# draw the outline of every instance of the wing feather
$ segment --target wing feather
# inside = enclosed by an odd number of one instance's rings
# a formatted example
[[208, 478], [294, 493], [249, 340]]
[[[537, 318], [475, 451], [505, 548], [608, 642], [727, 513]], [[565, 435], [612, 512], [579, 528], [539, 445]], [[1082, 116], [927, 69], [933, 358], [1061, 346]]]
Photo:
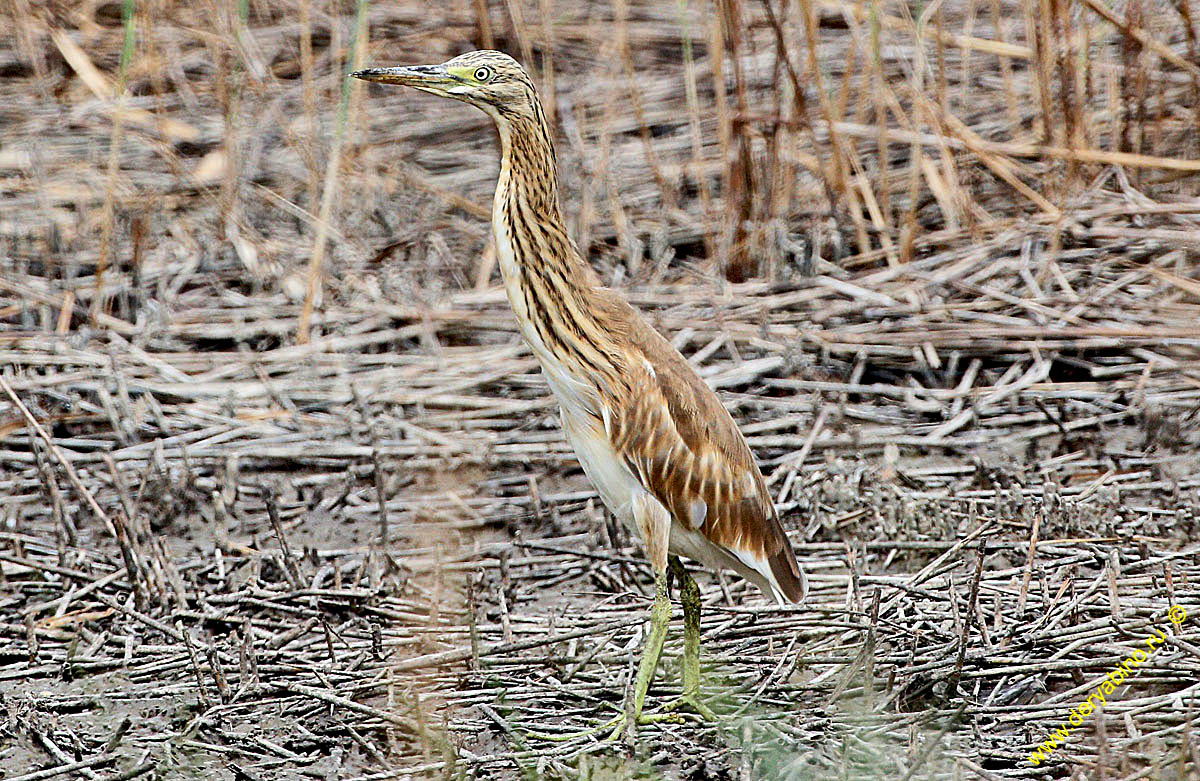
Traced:
[[635, 313], [630, 324], [630, 341], [642, 360], [630, 360], [627, 381], [631, 394], [607, 412], [608, 430], [613, 446], [648, 491], [665, 506], [676, 522], [701, 535], [762, 575], [777, 596], [795, 602], [803, 598], [807, 587], [754, 457], [728, 411], [677, 351]]

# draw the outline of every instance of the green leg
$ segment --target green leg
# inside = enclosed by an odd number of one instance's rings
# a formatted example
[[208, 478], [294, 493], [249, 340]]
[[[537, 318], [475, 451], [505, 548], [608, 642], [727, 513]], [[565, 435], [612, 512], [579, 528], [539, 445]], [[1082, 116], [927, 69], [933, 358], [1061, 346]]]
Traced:
[[529, 733], [531, 737], [559, 742], [586, 736], [610, 729], [609, 740], [617, 739], [623, 732], [632, 743], [638, 725], [668, 721], [681, 722], [680, 714], [672, 712], [643, 714], [644, 706], [649, 687], [654, 677], [664, 643], [671, 615], [667, 571], [656, 573], [656, 593], [648, 624], [648, 629], [632, 692], [626, 699], [624, 711], [604, 724], [581, 732], [559, 735], [536, 733]]
[[562, 735], [530, 733], [531, 737], [560, 742], [590, 735], [606, 730], [612, 730], [608, 739], [616, 739], [623, 731], [632, 743], [637, 725], [664, 722], [681, 722], [683, 717], [676, 711], [682, 706], [687, 706], [706, 720], [716, 720], [715, 714], [699, 700], [700, 595], [698, 586], [686, 572], [676, 557], [671, 557], [669, 573], [680, 581], [685, 620], [685, 641], [683, 667], [683, 696], [677, 701], [665, 706], [658, 712], [644, 713], [645, 698], [657, 668], [671, 616], [668, 572], [656, 572], [656, 594], [648, 625], [648, 630], [632, 693], [627, 699], [623, 712], [604, 724], [581, 732]]
[[668, 591], [667, 576], [665, 572], [657, 572], [656, 577], [656, 594], [650, 617], [648, 631], [635, 681], [633, 695], [626, 705], [626, 728], [631, 733], [641, 718], [647, 692], [656, 670], [667, 631], [671, 613], [671, 609]]
[[684, 616], [684, 648], [682, 664], [683, 691], [680, 704], [686, 704], [706, 719], [715, 720], [715, 715], [700, 699], [700, 675], [699, 664], [701, 601], [699, 588], [677, 557], [672, 556], [670, 560], [671, 571], [680, 584], [680, 593]]

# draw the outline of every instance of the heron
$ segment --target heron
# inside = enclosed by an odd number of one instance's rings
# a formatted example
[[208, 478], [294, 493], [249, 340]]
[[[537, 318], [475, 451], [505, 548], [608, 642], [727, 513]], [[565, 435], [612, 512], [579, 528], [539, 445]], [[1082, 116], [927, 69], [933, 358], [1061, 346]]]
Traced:
[[[711, 568], [733, 570], [782, 604], [801, 602], [808, 587], [753, 454], [728, 410], [681, 354], [616, 291], [605, 286], [569, 236], [562, 217], [553, 134], [532, 79], [518, 62], [500, 51], [484, 50], [461, 54], [441, 64], [368, 68], [349, 75], [369, 82], [404, 86], [470, 104], [490, 116], [498, 132], [501, 162], [492, 208], [492, 232], [504, 286], [522, 337], [538, 361], [560, 408], [561, 425], [584, 471], [610, 512], [639, 536], [655, 577], [655, 592], [633, 688], [618, 720], [630, 729], [687, 705], [704, 718], [715, 718], [700, 696], [700, 591], [678, 557], [683, 556]], [[684, 619], [682, 696], [656, 713], [643, 713], [646, 695], [656, 670], [671, 617], [670, 579], [678, 580]]]

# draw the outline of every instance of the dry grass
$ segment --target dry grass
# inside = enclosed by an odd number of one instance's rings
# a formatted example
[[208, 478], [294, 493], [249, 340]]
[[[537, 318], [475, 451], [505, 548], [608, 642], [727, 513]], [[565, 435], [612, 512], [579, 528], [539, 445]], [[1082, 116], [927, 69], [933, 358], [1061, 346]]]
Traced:
[[[6, 778], [323, 778], [488, 777], [1195, 779], [1200, 678], [1200, 245], [1200, 43], [1191, 0], [879, 2], [582, 3], [557, 0], [412, 4], [251, 0], [205, 3], [8, 0], [0, 56], [0, 498], [0, 768]], [[757, 452], [815, 589], [804, 608], [770, 608], [740, 582], [705, 580], [705, 690], [723, 721], [647, 726], [632, 751], [579, 734], [619, 709], [646, 606], [647, 570], [632, 539], [608, 522], [555, 425], [554, 408], [506, 309], [485, 224], [497, 161], [487, 120], [465, 107], [394, 89], [367, 92], [341, 75], [357, 63], [433, 61], [491, 43], [531, 63], [555, 118], [571, 230], [608, 282], [624, 287], [724, 395]], [[1167, 627], [1170, 643], [1051, 759], [1034, 767], [1028, 753], [1151, 627]], [[675, 637], [652, 697], [663, 702], [678, 690]], [[1193, 613], [1177, 628], [1164, 618], [1173, 604]]]

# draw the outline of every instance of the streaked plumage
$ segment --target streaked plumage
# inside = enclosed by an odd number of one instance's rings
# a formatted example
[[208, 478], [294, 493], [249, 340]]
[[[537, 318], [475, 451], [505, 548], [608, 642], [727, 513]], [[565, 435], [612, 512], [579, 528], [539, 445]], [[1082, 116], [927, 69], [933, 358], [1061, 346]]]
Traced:
[[370, 69], [353, 75], [373, 81], [402, 84], [471, 103], [489, 114], [496, 123], [502, 147], [501, 167], [493, 205], [493, 230], [506, 292], [521, 329], [560, 404], [564, 432], [606, 505], [620, 520], [639, 531], [656, 573], [666, 573], [668, 554], [680, 554], [712, 566], [733, 569], [782, 601], [800, 601], [807, 588], [753, 455], [728, 412], [682, 356], [618, 294], [602, 285], [566, 234], [558, 200], [556, 165], [551, 133], [532, 81], [515, 61], [500, 52], [482, 51], [461, 55], [440, 66]]

